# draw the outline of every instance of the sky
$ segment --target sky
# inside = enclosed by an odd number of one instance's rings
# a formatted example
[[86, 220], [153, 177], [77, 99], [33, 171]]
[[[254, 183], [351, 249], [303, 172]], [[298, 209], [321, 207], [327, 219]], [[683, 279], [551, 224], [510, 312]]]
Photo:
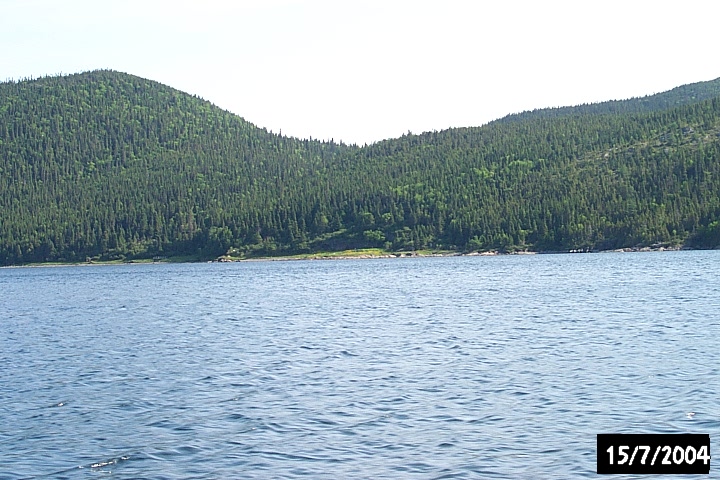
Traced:
[[201, 0], [0, 0], [0, 82], [108, 68], [144, 77], [199, 96], [260, 126], [285, 135], [362, 144], [411, 133], [481, 125], [512, 112], [643, 96], [685, 84], [720, 78], [717, 21], [720, 5], [713, 1], [615, 0], [532, 1], [398, 0]]

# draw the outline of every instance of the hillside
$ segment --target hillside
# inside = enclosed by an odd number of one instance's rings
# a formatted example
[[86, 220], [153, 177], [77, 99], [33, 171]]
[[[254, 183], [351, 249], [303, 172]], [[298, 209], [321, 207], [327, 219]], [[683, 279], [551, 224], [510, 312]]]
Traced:
[[267, 132], [205, 101], [151, 81], [109, 70], [0, 84], [0, 264], [185, 255], [213, 258], [230, 251], [237, 255], [266, 255], [366, 247], [396, 249], [442, 248], [456, 250], [542, 250], [607, 249], [667, 243], [710, 249], [720, 244], [720, 99], [717, 80], [680, 88], [644, 99], [534, 112], [476, 127], [405, 136], [363, 147], [288, 138]]
[[496, 121], [507, 122], [523, 121], [540, 118], [554, 118], [572, 115], [623, 114], [660, 111], [695, 103], [720, 96], [720, 78], [713, 80], [680, 86], [666, 92], [633, 99], [608, 101], [599, 103], [567, 107], [539, 109], [510, 115]]

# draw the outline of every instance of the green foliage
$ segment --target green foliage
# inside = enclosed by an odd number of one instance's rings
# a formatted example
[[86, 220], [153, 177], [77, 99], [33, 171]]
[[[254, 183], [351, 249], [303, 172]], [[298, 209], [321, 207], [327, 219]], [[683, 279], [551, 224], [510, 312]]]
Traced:
[[661, 243], [681, 243], [709, 249], [720, 244], [720, 81], [692, 85], [643, 99], [537, 111], [509, 117], [479, 128], [464, 128], [405, 136], [364, 147], [283, 137], [257, 127], [205, 101], [151, 81], [109, 70], [0, 84], [0, 265], [32, 262], [148, 258], [158, 255], [212, 258], [221, 255], [264, 255], [380, 247], [402, 250], [437, 248], [456, 250], [541, 250], [606, 249]]
[[363, 232], [363, 236], [368, 243], [380, 246], [384, 244], [386, 238], [384, 233], [379, 230], [367, 230]]

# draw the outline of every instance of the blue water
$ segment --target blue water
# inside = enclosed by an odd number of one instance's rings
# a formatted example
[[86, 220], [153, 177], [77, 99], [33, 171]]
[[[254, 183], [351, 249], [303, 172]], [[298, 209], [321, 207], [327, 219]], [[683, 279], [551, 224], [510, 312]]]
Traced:
[[595, 478], [597, 433], [710, 433], [714, 454], [720, 433], [720, 251], [682, 252], [234, 263], [226, 264], [141, 265], [0, 269], [0, 478], [329, 478]]

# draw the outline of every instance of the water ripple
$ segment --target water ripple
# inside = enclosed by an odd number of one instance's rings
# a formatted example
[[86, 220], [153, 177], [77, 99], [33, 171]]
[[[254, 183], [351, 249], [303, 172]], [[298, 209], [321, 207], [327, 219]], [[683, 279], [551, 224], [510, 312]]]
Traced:
[[242, 478], [594, 478], [596, 433], [709, 433], [717, 451], [720, 358], [715, 339], [720, 333], [719, 252], [678, 252], [657, 254], [445, 258], [344, 262], [281, 262], [226, 264], [0, 269], [0, 478]]

